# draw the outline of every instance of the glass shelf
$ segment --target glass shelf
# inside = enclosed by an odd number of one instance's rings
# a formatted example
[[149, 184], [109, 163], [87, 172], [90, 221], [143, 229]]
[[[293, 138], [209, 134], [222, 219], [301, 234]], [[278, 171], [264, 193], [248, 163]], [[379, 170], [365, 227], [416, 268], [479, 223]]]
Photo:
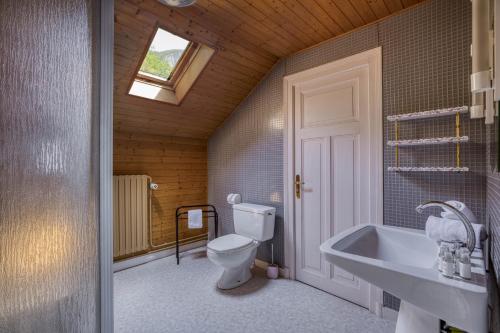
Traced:
[[470, 168], [466, 167], [388, 167], [387, 171], [402, 172], [468, 172]]
[[398, 146], [402, 147], [403, 146], [413, 146], [432, 145], [441, 144], [460, 143], [469, 141], [469, 136], [462, 136], [460, 137], [450, 137], [428, 138], [421, 139], [399, 140], [391, 140], [387, 141], [387, 145], [393, 147]]
[[462, 106], [460, 107], [456, 107], [431, 110], [404, 114], [387, 116], [387, 120], [391, 122], [398, 121], [403, 121], [421, 119], [431, 118], [445, 116], [455, 115], [458, 113], [468, 113], [468, 106]]

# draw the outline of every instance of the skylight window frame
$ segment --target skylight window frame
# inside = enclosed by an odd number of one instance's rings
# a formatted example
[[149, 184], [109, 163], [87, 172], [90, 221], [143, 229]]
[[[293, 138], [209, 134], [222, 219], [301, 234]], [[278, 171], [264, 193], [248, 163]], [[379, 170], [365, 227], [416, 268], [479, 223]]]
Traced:
[[[148, 41], [147, 46], [143, 52], [137, 65], [134, 74], [131, 78], [127, 95], [173, 105], [180, 106], [187, 95], [208, 65], [212, 58], [218, 50], [216, 46], [203, 43], [195, 42], [189, 39], [182, 37], [157, 24]], [[140, 73], [140, 70], [155, 37], [160, 28], [189, 42], [171, 73], [168, 80], [159, 79]]]
[[[177, 80], [180, 76], [185, 70], [192, 56], [196, 51], [200, 44], [186, 39], [171, 32], [167, 29], [161, 26], [162, 25], [157, 25], [153, 33], [148, 41], [147, 47], [143, 53], [137, 68], [135, 77], [132, 81], [138, 80], [153, 84], [169, 89], [173, 89], [175, 86]], [[171, 34], [188, 41], [188, 44], [184, 50], [179, 60], [178, 60], [169, 76], [166, 80], [162, 79], [156, 78], [152, 74], [146, 73], [145, 74], [141, 73], [140, 69], [151, 47], [153, 41], [158, 32], [159, 28]]]

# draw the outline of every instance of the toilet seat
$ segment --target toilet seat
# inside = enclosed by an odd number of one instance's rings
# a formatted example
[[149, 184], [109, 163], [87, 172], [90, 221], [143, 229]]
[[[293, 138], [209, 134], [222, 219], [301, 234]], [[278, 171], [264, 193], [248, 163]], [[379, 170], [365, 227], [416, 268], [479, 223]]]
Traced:
[[236, 234], [228, 234], [215, 239], [211, 241], [207, 244], [207, 249], [208, 249], [216, 253], [225, 253], [223, 254], [237, 252], [248, 248], [252, 246], [256, 243], [253, 239], [249, 238]]

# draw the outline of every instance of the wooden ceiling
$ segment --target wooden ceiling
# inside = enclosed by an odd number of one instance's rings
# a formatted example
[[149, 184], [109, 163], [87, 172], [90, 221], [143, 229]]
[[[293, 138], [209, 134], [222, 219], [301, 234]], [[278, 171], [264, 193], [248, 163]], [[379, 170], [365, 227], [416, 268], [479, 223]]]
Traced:
[[[424, 0], [198, 0], [194, 6], [176, 9], [161, 4], [156, 0], [115, 0], [115, 59], [114, 126], [117, 131], [146, 133], [206, 139], [250, 92], [280, 58], [388, 16]], [[171, 105], [128, 95], [128, 89], [141, 58], [157, 25], [186, 39], [216, 47], [217, 52], [180, 106]]]

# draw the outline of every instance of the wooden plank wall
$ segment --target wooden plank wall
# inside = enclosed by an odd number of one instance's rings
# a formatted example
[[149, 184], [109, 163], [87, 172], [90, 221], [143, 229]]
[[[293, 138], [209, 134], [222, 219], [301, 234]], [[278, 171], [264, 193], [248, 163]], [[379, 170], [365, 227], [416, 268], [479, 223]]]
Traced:
[[[175, 208], [182, 205], [203, 204], [207, 202], [207, 145], [206, 140], [122, 132], [114, 132], [114, 175], [145, 174], [151, 176], [153, 181], [159, 185], [159, 189], [152, 192], [152, 239], [154, 244], [168, 243], [167, 247], [175, 246]], [[203, 229], [187, 229], [186, 222], [180, 229], [180, 239], [186, 242], [199, 240], [200, 236], [207, 233], [206, 222]]]

